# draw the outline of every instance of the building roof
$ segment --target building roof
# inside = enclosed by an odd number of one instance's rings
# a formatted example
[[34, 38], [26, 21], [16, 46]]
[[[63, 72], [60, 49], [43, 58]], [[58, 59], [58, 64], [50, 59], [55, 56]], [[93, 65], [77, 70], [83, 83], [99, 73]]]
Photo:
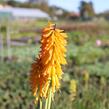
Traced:
[[48, 14], [44, 12], [39, 9], [35, 9], [23, 8], [16, 8], [12, 7], [9, 7], [5, 8], [0, 8], [0, 12], [5, 12], [12, 13], [13, 17], [21, 17], [25, 18], [23, 17], [27, 18], [25, 17], [32, 18], [45, 18], [49, 19], [49, 15]]

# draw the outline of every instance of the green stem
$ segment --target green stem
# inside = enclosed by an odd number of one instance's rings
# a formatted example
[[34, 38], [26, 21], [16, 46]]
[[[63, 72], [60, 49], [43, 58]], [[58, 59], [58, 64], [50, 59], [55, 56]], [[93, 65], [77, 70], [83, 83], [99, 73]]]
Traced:
[[48, 107], [48, 99], [47, 97], [45, 105], [45, 109], [49, 108]]
[[52, 90], [50, 89], [48, 100], [48, 109], [52, 108], [51, 107], [51, 103], [52, 95]]
[[42, 100], [40, 98], [40, 109], [42, 109]]
[[51, 104], [52, 94], [52, 90], [50, 88], [49, 92], [48, 97], [46, 100], [45, 109], [50, 109], [51, 108]]

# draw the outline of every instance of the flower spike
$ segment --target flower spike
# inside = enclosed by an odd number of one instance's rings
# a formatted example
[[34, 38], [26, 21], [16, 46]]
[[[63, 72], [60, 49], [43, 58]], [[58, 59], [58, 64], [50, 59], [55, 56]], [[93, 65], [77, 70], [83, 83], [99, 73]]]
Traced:
[[62, 65], [67, 64], [65, 57], [66, 57], [66, 49], [65, 47], [67, 43], [66, 39], [67, 37], [66, 33], [63, 32], [63, 30], [57, 29], [56, 30], [56, 25], [49, 22], [47, 27], [43, 29], [42, 33], [41, 44], [41, 50], [39, 56], [36, 60], [32, 65], [30, 76], [30, 83], [33, 94], [36, 98], [37, 99], [43, 98], [47, 98], [48, 97], [48, 93], [51, 88], [52, 94], [52, 95], [57, 91], [55, 90], [59, 90], [60, 86], [60, 79], [62, 79], [62, 76], [63, 72], [61, 66]]

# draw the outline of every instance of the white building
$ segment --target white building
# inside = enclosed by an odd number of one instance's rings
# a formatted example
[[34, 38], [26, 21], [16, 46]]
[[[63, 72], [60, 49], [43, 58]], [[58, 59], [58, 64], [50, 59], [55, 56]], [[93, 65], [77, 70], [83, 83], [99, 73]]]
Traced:
[[49, 15], [45, 12], [44, 12], [39, 9], [35, 9], [25, 8], [20, 8], [9, 7], [5, 8], [0, 8], [0, 15], [3, 15], [3, 13], [7, 14], [5, 13], [9, 14], [10, 12], [10, 16], [11, 14], [13, 18], [18, 18], [23, 19], [21, 18], [25, 19], [23, 18], [30, 19], [50, 19]]

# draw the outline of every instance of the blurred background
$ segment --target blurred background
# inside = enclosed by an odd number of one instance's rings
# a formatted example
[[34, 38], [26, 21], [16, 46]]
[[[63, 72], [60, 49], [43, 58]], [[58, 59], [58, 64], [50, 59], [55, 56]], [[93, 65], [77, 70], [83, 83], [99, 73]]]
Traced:
[[37, 56], [40, 49], [40, 44], [41, 32], [43, 28], [47, 25], [48, 21], [52, 21], [56, 23], [58, 28], [63, 29], [67, 32], [68, 36], [67, 56], [67, 60], [68, 64], [62, 68], [64, 72], [61, 88], [61, 91], [56, 93], [54, 100], [52, 104], [52, 109], [109, 109], [109, 1], [99, 0], [0, 0], [0, 109], [35, 109], [38, 107], [33, 104], [33, 99], [28, 81], [29, 74], [31, 65], [33, 61]]

